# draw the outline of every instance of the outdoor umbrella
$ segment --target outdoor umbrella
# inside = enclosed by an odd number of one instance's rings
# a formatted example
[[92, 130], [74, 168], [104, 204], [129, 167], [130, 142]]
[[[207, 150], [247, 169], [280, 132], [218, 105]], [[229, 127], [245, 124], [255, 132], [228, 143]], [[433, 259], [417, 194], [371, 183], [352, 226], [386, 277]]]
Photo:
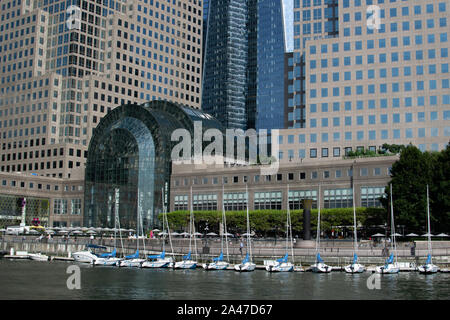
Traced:
[[209, 232], [211, 233], [208, 233], [205, 235], [210, 236], [217, 236], [217, 234], [213, 232]]
[[425, 233], [427, 234], [423, 234], [422, 237], [428, 237], [429, 236], [434, 237], [434, 235], [433, 234]]
[[96, 234], [96, 231], [92, 230], [90, 230], [86, 233], [91, 234]]
[[254, 236], [250, 233], [245, 233], [243, 234], [241, 235], [243, 236]]
[[154, 232], [160, 232], [162, 230], [156, 229], [151, 230]]
[[177, 236], [180, 234], [177, 232], [172, 232], [171, 235], [173, 236]]
[[180, 233], [180, 235], [184, 236], [188, 236], [190, 234], [186, 232], [182, 232], [184, 233]]
[[405, 236], [412, 237], [417, 237], [418, 235], [419, 234], [411, 233], [409, 234], [408, 234]]
[[396, 236], [404, 236], [398, 233], [393, 234]]
[[448, 237], [450, 236], [444, 233], [442, 233], [435, 236], [440, 237]]
[[230, 233], [225, 233], [224, 235], [233, 237], [234, 235]]
[[377, 234], [372, 235], [372, 237], [383, 237], [386, 235], [379, 233], [375, 233]]

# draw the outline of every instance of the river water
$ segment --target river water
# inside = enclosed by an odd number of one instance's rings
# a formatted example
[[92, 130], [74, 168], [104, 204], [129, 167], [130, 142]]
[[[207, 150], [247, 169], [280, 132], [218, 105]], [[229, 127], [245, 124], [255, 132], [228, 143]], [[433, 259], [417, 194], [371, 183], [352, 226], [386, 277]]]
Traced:
[[[450, 273], [440, 273], [432, 275], [422, 275], [416, 272], [406, 272], [395, 275], [379, 275], [379, 286], [376, 278], [372, 278], [372, 290], [368, 289], [367, 280], [373, 274], [368, 272], [356, 275], [350, 275], [343, 272], [334, 272], [327, 274], [314, 274], [310, 272], [269, 273], [264, 270], [258, 270], [248, 273], [240, 273], [233, 271], [175, 270], [167, 269], [133, 269], [110, 267], [95, 267], [85, 264], [58, 261], [44, 262], [0, 259], [0, 299], [80, 299], [84, 300], [99, 299], [110, 299], [217, 300], [283, 300], [338, 299], [353, 300], [391, 299], [414, 300], [418, 299], [443, 300], [450, 300]], [[67, 280], [73, 275], [66, 270], [71, 265], [80, 266], [80, 289], [68, 289]]]

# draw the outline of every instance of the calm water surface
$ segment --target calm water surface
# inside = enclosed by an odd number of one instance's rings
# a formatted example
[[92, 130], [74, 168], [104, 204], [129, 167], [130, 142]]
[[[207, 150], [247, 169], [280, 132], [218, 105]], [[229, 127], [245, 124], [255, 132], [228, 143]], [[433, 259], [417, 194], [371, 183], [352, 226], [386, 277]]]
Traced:
[[373, 274], [368, 272], [357, 275], [350, 275], [343, 272], [333, 272], [329, 274], [297, 273], [269, 273], [261, 269], [250, 273], [240, 273], [232, 271], [177, 270], [161, 269], [132, 269], [109, 267], [94, 267], [84, 264], [77, 264], [81, 270], [81, 290], [68, 290], [66, 283], [70, 274], [66, 273], [67, 268], [75, 263], [56, 261], [49, 262], [25, 261], [16, 261], [1, 259], [0, 264], [0, 299], [162, 299], [185, 299], [194, 300], [198, 299], [245, 300], [259, 299], [263, 300], [312, 299], [417, 299], [446, 300], [450, 299], [450, 273], [440, 273], [433, 275], [424, 275], [414, 272], [407, 272], [394, 275], [380, 275], [380, 289], [371, 290], [367, 289], [367, 278]]

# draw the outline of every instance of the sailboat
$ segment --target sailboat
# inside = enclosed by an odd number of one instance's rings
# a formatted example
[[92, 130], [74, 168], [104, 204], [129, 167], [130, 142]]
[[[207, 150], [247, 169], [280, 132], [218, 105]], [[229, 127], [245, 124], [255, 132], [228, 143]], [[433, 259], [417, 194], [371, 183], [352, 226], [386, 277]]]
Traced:
[[[163, 235], [164, 233], [163, 240], [163, 250], [160, 254], [156, 255], [151, 255], [146, 258], [150, 259], [142, 263], [141, 268], [166, 268], [172, 265], [174, 260], [170, 257], [166, 257], [165, 247], [166, 235], [165, 231], [167, 226], [167, 232], [169, 239], [170, 245], [172, 249], [172, 257], [173, 255], [173, 249], [168, 221], [167, 216], [167, 212], [166, 207], [163, 199]], [[163, 191], [161, 195], [164, 195]]]
[[122, 239], [120, 226], [118, 205], [116, 205], [115, 210], [115, 217], [114, 238], [114, 250], [110, 253], [104, 253], [100, 255], [97, 259], [93, 261], [93, 265], [113, 266], [117, 266], [117, 265], [122, 259], [123, 258], [116, 257], [117, 253], [117, 248], [116, 243], [117, 239], [116, 234], [118, 229], [119, 230], [119, 234], [120, 240], [122, 247], [122, 253], [123, 251], [123, 243]]
[[236, 264], [233, 268], [237, 271], [244, 272], [254, 271], [256, 267], [256, 264], [252, 262], [251, 243], [250, 223], [249, 222], [249, 209], [248, 198], [249, 200], [248, 192], [248, 188], [246, 184], [247, 209], [247, 230], [246, 234], [247, 238], [247, 251], [246, 255], [244, 259], [240, 264]]
[[356, 215], [355, 198], [354, 191], [354, 187], [352, 188], [353, 198], [353, 206], [354, 226], [354, 250], [353, 261], [351, 264], [344, 267], [345, 272], [350, 273], [361, 273], [365, 271], [365, 267], [362, 265], [358, 263], [358, 259], [357, 250], [358, 246], [357, 239], [357, 234]]
[[[142, 231], [142, 235], [144, 235], [143, 228], [142, 216], [140, 211], [138, 208], [138, 213], [136, 231], [136, 240], [137, 248], [135, 253], [124, 257], [126, 258], [116, 263], [120, 267], [140, 267], [142, 263], [146, 261], [146, 259], [139, 258], [140, 254], [139, 253], [139, 235]], [[144, 251], [145, 249], [145, 240], [143, 237], [143, 241]]]
[[[391, 249], [393, 248], [394, 249], [394, 253], [391, 253], [389, 257], [385, 260], [385, 265], [376, 267], [375, 270], [377, 273], [386, 274], [394, 274], [399, 272], [399, 267], [397, 261], [396, 243], [395, 238], [395, 233], [394, 216], [393, 211], [392, 188], [392, 183], [390, 186], [390, 192], [391, 214], [391, 235], [392, 239], [391, 244]], [[395, 263], [394, 260], [394, 254], [395, 252]]]
[[432, 255], [431, 234], [430, 220], [429, 203], [429, 189], [427, 184], [427, 214], [428, 234], [427, 232], [428, 238], [428, 252], [427, 259], [424, 265], [419, 266], [418, 269], [419, 272], [425, 274], [431, 274], [436, 273], [439, 271], [439, 267], [433, 264], [432, 261]]
[[[223, 247], [224, 241], [224, 235], [225, 237], [226, 248], [227, 254], [227, 260], [229, 260], [228, 245], [226, 222], [226, 218], [224, 205], [224, 201], [222, 201], [222, 221], [224, 228], [221, 237], [221, 251], [219, 256], [214, 258], [212, 262], [203, 264], [203, 268], [206, 270], [223, 270], [227, 269], [229, 265], [229, 261], [224, 261]], [[224, 199], [223, 195], [224, 191], [222, 189], [222, 199]]]
[[191, 186], [190, 195], [190, 220], [189, 231], [190, 235], [189, 244], [189, 251], [187, 255], [183, 256], [183, 260], [175, 263], [174, 268], [179, 269], [195, 269], [197, 266], [197, 261], [193, 260], [192, 257], [191, 250], [192, 252], [192, 237], [194, 237], [195, 252], [197, 255], [195, 236], [195, 227], [194, 222], [193, 205], [192, 188]]
[[333, 267], [326, 265], [320, 255], [320, 215], [321, 193], [321, 186], [319, 183], [318, 202], [318, 222], [317, 226], [316, 245], [316, 263], [312, 265], [311, 266], [311, 271], [317, 273], [327, 273], [331, 272], [332, 268]]
[[[289, 199], [287, 205], [287, 209], [286, 232], [286, 253], [284, 257], [276, 260], [275, 264], [266, 265], [266, 270], [270, 272], [289, 272], [294, 270], [294, 264], [288, 261], [289, 256], [288, 251], [289, 244], [290, 242], [292, 261], [294, 257], [293, 250], [291, 222], [289, 203]], [[289, 197], [289, 184], [287, 187], [287, 200]]]

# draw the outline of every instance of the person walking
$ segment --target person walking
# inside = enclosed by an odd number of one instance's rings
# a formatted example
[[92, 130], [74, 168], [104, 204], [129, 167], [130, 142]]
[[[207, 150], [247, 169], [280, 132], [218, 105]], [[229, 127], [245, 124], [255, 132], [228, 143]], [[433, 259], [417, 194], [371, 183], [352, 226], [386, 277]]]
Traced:
[[242, 240], [241, 238], [240, 247], [241, 248], [239, 248], [241, 256], [242, 256], [243, 252], [242, 252], [244, 245], [243, 241]]

